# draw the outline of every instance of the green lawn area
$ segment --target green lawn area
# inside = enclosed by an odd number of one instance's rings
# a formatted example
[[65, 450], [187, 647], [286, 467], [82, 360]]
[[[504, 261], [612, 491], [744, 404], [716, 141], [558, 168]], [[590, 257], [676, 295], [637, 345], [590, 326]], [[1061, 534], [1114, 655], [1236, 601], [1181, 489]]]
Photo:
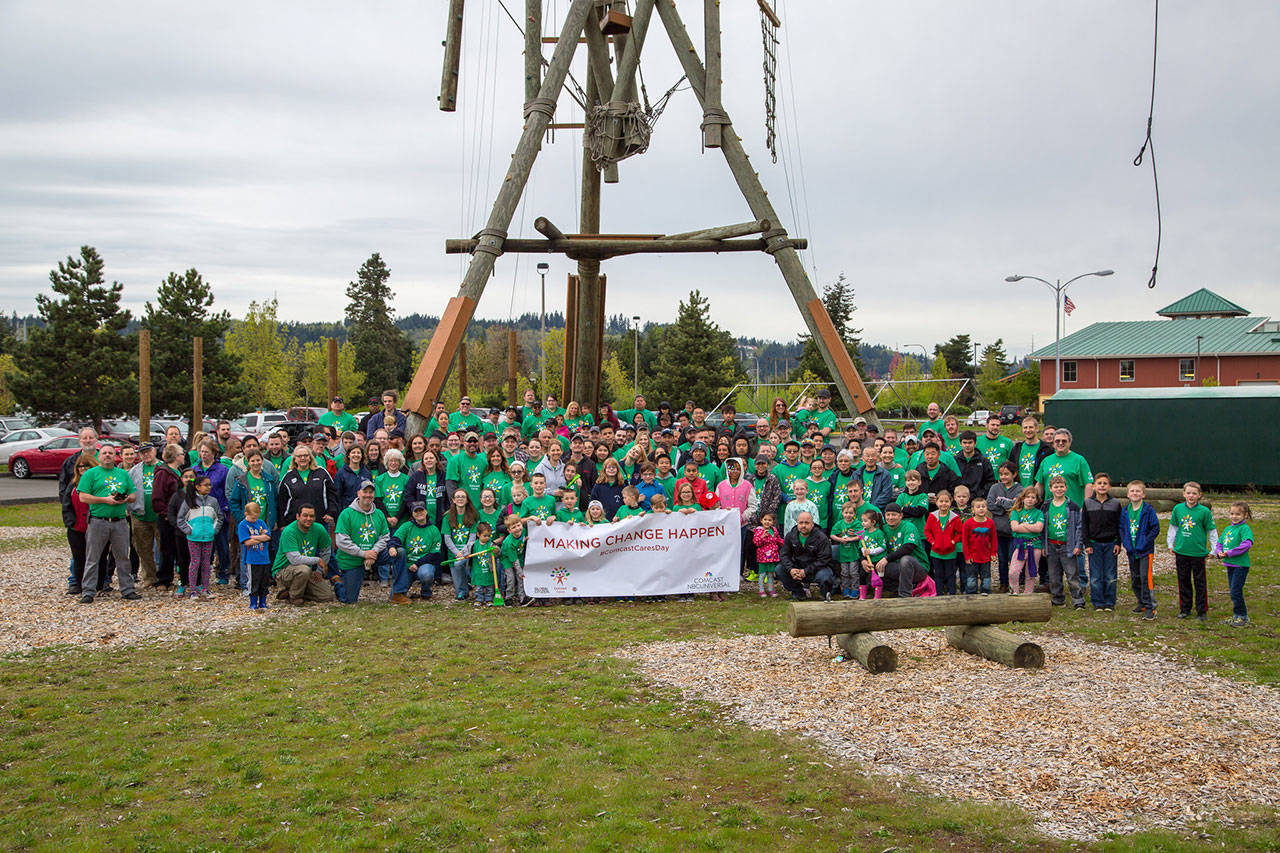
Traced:
[[61, 513], [61, 507], [57, 500], [39, 503], [16, 505], [0, 505], [0, 527], [23, 526], [46, 526], [64, 529]]
[[[830, 757], [810, 740], [761, 732], [727, 721], [716, 707], [685, 703], [637, 678], [630, 664], [610, 656], [617, 647], [637, 642], [778, 631], [784, 605], [738, 596], [726, 604], [632, 605], [476, 612], [471, 607], [361, 607], [320, 611], [294, 623], [194, 638], [173, 646], [47, 653], [0, 661], [0, 846], [5, 849], [321, 849], [844, 850], [933, 849], [1276, 850], [1280, 814], [1249, 814], [1237, 828], [1214, 824], [1181, 833], [1157, 831], [1076, 846], [1036, 835], [1027, 816], [1008, 806], [979, 806], [908, 791]], [[1170, 580], [1161, 587], [1162, 617], [1154, 626], [1128, 617], [1055, 612], [1050, 628], [1097, 640], [1186, 653], [1196, 664], [1243, 679], [1280, 683], [1275, 649], [1278, 513], [1254, 525], [1260, 541], [1247, 591], [1256, 626], [1235, 631], [1217, 621], [1229, 614], [1222, 568], [1210, 568], [1213, 622], [1205, 626], [1172, 620]]]

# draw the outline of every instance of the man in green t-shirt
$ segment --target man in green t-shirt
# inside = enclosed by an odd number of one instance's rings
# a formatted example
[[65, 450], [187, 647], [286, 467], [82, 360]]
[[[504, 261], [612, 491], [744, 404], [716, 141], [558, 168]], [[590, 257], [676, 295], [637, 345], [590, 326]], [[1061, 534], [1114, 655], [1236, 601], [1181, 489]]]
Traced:
[[799, 458], [800, 443], [792, 439], [784, 442], [783, 449], [783, 460], [775, 463], [771, 472], [777, 479], [781, 488], [783, 501], [791, 501], [794, 497], [791, 487], [795, 481], [804, 479], [809, 473], [809, 467], [802, 463]]
[[472, 410], [472, 404], [469, 396], [463, 396], [459, 402], [459, 409], [448, 416], [448, 427], [451, 432], [482, 431], [482, 423], [480, 419]]
[[635, 395], [633, 408], [614, 411], [620, 422], [634, 426], [634, 418], [636, 414], [640, 414], [652, 432], [657, 426], [656, 413], [647, 409], [644, 395]]
[[1013, 443], [1011, 439], [1000, 434], [1002, 422], [999, 414], [993, 413], [988, 417], [984, 434], [977, 437], [976, 446], [979, 453], [986, 457], [991, 466], [993, 471], [998, 470], [1000, 464], [1009, 459], [1013, 449]]
[[358, 431], [358, 421], [352, 414], [346, 411], [343, 397], [336, 396], [331, 399], [329, 411], [321, 415], [318, 422], [323, 426], [332, 426], [339, 435], [346, 431]]
[[487, 461], [484, 455], [479, 452], [480, 441], [477, 432], [467, 432], [464, 437], [462, 451], [448, 459], [445, 476], [447, 493], [451, 495], [460, 488], [466, 491], [474, 507], [480, 507], [480, 496], [483, 489], [483, 475], [487, 466]]
[[1067, 498], [1078, 506], [1083, 506], [1085, 498], [1092, 497], [1093, 491], [1093, 477], [1088, 464], [1084, 457], [1071, 450], [1072, 436], [1068, 429], [1057, 429], [1054, 439], [1054, 454], [1043, 459], [1036, 474], [1036, 479], [1042, 495], [1048, 495], [1048, 483], [1053, 476], [1061, 475], [1065, 478], [1067, 485]]
[[128, 473], [117, 467], [118, 449], [109, 443], [98, 450], [98, 465], [85, 471], [79, 479], [77, 487], [81, 500], [88, 505], [88, 524], [85, 535], [87, 555], [81, 583], [82, 592], [79, 602], [85, 604], [93, 603], [102, 559], [108, 547], [114, 559], [120, 586], [121, 597], [126, 600], [137, 600], [142, 597], [134, 591], [130, 563], [130, 535], [126, 509], [137, 489]]
[[281, 532], [276, 556], [272, 566], [272, 574], [281, 589], [281, 597], [300, 607], [307, 601], [330, 602], [336, 598], [331, 580], [337, 573], [330, 573], [329, 562], [331, 551], [331, 540], [323, 525], [315, 525], [316, 509], [311, 503], [303, 503], [298, 508], [295, 521], [285, 526]]
[[152, 505], [153, 484], [156, 468], [156, 446], [147, 440], [138, 447], [139, 461], [130, 469], [129, 475], [135, 487], [134, 498], [129, 505], [131, 520], [131, 534], [133, 547], [138, 556], [140, 573], [139, 586], [146, 589], [156, 585], [157, 573], [154, 554], [158, 532], [157, 515]]
[[[336, 547], [335, 564], [342, 577], [339, 599], [346, 604], [356, 604], [366, 571], [378, 569], [381, 586], [388, 586], [394, 569], [404, 572], [404, 564], [399, 564], [389, 552], [390, 532], [387, 516], [375, 506], [375, 484], [366, 478], [359, 483], [356, 500], [340, 513], [335, 524], [334, 543]], [[407, 597], [400, 593], [403, 600], [394, 603], [407, 603]]]
[[939, 437], [945, 434], [944, 422], [940, 405], [936, 402], [930, 402], [927, 407], [927, 420], [920, 423], [916, 433], [922, 441], [925, 429], [932, 429]]
[[837, 426], [837, 414], [830, 406], [831, 402], [831, 391], [826, 388], [820, 388], [817, 393], [817, 409], [812, 412], [811, 421], [817, 425], [825, 440]]

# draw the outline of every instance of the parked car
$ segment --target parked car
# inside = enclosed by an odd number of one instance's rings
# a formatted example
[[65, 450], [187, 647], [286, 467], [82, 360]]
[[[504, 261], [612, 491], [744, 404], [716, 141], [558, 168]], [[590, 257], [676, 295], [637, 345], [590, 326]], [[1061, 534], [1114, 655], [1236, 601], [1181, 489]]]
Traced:
[[270, 427], [288, 420], [286, 412], [280, 410], [248, 413], [232, 421], [231, 426], [231, 436], [242, 440], [250, 435], [257, 436]]
[[22, 430], [34, 428], [36, 426], [26, 418], [16, 417], [0, 418], [0, 436], [6, 435], [10, 432], [16, 430]]
[[37, 475], [58, 475], [64, 461], [80, 451], [78, 436], [73, 433], [55, 438], [37, 447], [16, 452], [9, 458], [9, 471], [17, 478], [24, 479]]
[[1024, 406], [1012, 405], [1005, 405], [999, 411], [1000, 417], [1003, 424], [1015, 424], [1020, 423], [1026, 414], [1026, 410]]
[[317, 428], [317, 422], [307, 420], [291, 420], [270, 425], [258, 434], [259, 441], [264, 445], [270, 435], [282, 429], [288, 434], [290, 447], [297, 443], [298, 436], [304, 432], [309, 435]]
[[14, 429], [0, 437], [0, 463], [7, 463], [12, 455], [19, 451], [36, 448], [54, 438], [67, 435], [75, 435], [69, 431], [57, 427], [43, 428]]
[[971, 413], [965, 421], [966, 425], [979, 426], [985, 426], [987, 420], [992, 413], [988, 410], [976, 410]]

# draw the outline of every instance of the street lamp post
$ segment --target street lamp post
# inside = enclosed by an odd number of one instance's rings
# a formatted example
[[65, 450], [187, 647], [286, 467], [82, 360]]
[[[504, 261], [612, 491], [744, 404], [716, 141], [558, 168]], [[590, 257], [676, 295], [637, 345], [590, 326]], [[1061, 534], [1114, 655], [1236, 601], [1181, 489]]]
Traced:
[[633, 395], [633, 398], [638, 395], [638, 342], [640, 317], [637, 315], [632, 317], [634, 328], [634, 338], [635, 342], [634, 351]]
[[541, 278], [541, 328], [539, 346], [539, 358], [541, 370], [540, 395], [545, 395], [546, 391], [545, 337], [546, 333], [546, 307], [545, 284], [546, 275], [549, 270], [549, 264], [545, 262], [539, 262], [536, 268]]
[[1005, 278], [1006, 282], [1017, 282], [1025, 279], [1029, 279], [1041, 282], [1054, 291], [1055, 297], [1055, 393], [1061, 390], [1061, 364], [1060, 355], [1061, 323], [1063, 294], [1072, 283], [1082, 278], [1093, 276], [1105, 277], [1114, 274], [1113, 270], [1107, 269], [1082, 274], [1063, 282], [1059, 279], [1055, 283], [1035, 276], [1019, 275], [1012, 275]]

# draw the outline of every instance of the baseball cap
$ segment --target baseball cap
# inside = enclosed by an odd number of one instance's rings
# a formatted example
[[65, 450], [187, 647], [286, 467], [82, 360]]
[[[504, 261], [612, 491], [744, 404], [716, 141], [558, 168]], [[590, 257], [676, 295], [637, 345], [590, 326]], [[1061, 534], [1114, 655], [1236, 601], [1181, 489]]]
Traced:
[[784, 449], [788, 447], [795, 446], [798, 450], [800, 447], [800, 443], [793, 439], [789, 439], [783, 443]]
[[473, 431], [467, 431], [463, 437], [464, 441], [479, 441], [479, 435]]
[[409, 504], [410, 512], [426, 511], [426, 504], [420, 501], [416, 501]]
[[692, 444], [691, 450], [703, 450], [705, 453], [708, 449], [707, 445], [703, 442], [699, 441]]
[[820, 388], [817, 392], [816, 396], [819, 398], [823, 398], [830, 399], [832, 395], [829, 389], [825, 388]]
[[374, 484], [372, 480], [368, 479], [364, 479], [359, 482], [358, 491], [361, 491], [367, 488], [374, 488]]
[[857, 416], [853, 421], [854, 425], [866, 425], [868, 422], [866, 418], [861, 416]]
[[331, 403], [344, 403], [344, 398], [341, 396], [335, 396], [331, 398]]
[[810, 438], [805, 438], [799, 443], [802, 448], [806, 446], [813, 447], [816, 445]]
[[918, 444], [919, 442], [915, 435], [907, 435], [903, 442], [905, 444]]

